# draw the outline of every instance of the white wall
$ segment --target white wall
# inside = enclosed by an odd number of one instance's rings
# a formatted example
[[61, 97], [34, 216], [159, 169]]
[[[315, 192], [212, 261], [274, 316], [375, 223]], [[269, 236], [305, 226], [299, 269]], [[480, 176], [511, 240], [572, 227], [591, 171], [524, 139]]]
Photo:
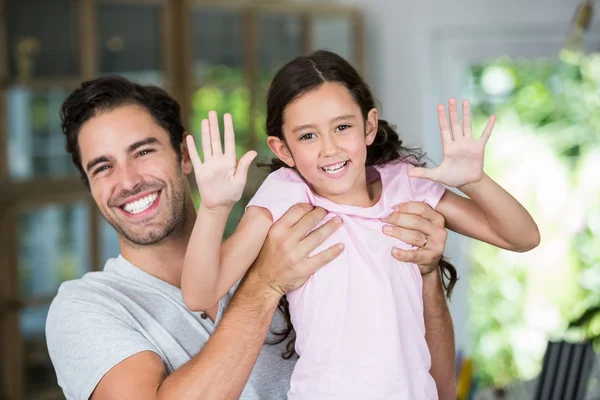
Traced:
[[[533, 0], [527, 1], [457, 0], [453, 1], [431, 0], [406, 1], [402, 0], [335, 0], [341, 4], [355, 5], [364, 9], [366, 20], [366, 70], [368, 80], [382, 104], [383, 117], [396, 124], [407, 144], [422, 146], [436, 163], [441, 159], [441, 147], [435, 109], [436, 103], [443, 103], [451, 96], [460, 97], [460, 76], [468, 62], [508, 54], [513, 56], [522, 55], [555, 57], [564, 39], [578, 0]], [[464, 239], [451, 235], [448, 242], [447, 253], [457, 267], [461, 278], [451, 305], [458, 348], [471, 349], [471, 344], [468, 323], [466, 289], [468, 285], [468, 255], [464, 249], [466, 244]]]

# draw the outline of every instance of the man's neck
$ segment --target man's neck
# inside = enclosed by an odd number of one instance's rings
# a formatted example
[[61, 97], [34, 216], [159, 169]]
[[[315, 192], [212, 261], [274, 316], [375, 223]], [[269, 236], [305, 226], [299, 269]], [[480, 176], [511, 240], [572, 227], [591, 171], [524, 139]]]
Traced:
[[185, 219], [184, 226], [178, 228], [167, 237], [160, 242], [153, 245], [145, 246], [132, 245], [131, 243], [126, 243], [121, 237], [121, 255], [130, 263], [144, 271], [176, 287], [181, 288], [181, 276], [185, 255], [195, 219], [195, 210], [192, 209], [192, 213], [190, 217]]

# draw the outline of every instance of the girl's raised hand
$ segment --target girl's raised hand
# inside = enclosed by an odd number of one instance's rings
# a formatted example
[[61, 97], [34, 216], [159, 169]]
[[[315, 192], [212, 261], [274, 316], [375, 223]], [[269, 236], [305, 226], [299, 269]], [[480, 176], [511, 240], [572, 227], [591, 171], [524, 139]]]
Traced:
[[462, 102], [463, 112], [462, 128], [459, 118], [456, 99], [449, 99], [450, 126], [447, 119], [444, 105], [438, 105], [437, 110], [443, 149], [443, 158], [439, 167], [431, 169], [423, 168], [413, 168], [409, 170], [409, 176], [433, 180], [451, 187], [456, 187], [479, 182], [483, 177], [484, 154], [485, 146], [492, 132], [495, 122], [495, 115], [490, 117], [480, 139], [474, 139], [471, 127], [470, 103], [466, 100]]
[[192, 135], [188, 135], [186, 139], [195, 175], [201, 198], [201, 206], [213, 210], [231, 207], [235, 203], [240, 200], [245, 186], [250, 165], [257, 154], [255, 151], [249, 151], [238, 161], [236, 156], [235, 137], [231, 114], [224, 114], [224, 152], [221, 145], [221, 141], [217, 115], [216, 111], [210, 111], [208, 120], [204, 119], [201, 124], [202, 140], [202, 148], [204, 161], [201, 160]]

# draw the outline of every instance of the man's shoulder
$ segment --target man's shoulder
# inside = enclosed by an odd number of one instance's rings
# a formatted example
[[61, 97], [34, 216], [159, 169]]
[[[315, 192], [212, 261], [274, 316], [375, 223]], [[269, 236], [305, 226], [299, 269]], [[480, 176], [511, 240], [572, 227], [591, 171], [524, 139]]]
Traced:
[[103, 290], [105, 287], [110, 286], [111, 278], [108, 276], [111, 274], [104, 271], [96, 271], [92, 272], [88, 272], [80, 278], [66, 281], [61, 284], [53, 301], [53, 303], [61, 303], [67, 301], [76, 301], [89, 302], [98, 296], [102, 296]]
[[131, 275], [125, 268], [132, 269], [122, 257], [108, 259], [105, 264], [103, 270], [88, 272], [80, 278], [63, 282], [60, 286], [54, 299], [53, 303], [60, 304], [65, 301], [80, 301], [86, 303], [95, 303], [99, 296], [103, 300], [107, 300], [111, 297], [109, 293], [117, 290], [121, 290], [138, 277]]
[[67, 398], [88, 398], [104, 374], [124, 359], [143, 351], [151, 351], [160, 355], [159, 351], [143, 334], [125, 307], [126, 299], [131, 297], [131, 289], [136, 282], [130, 283], [126, 277], [106, 270], [99, 272], [90, 272], [79, 279], [63, 282], [50, 306], [46, 322], [46, 336], [48, 351], [57, 374], [58, 381], [64, 392], [69, 394]]
[[77, 320], [81, 323], [85, 323], [86, 319], [96, 316], [101, 313], [105, 313], [114, 315], [115, 308], [119, 308], [119, 302], [115, 296], [119, 289], [118, 279], [113, 272], [101, 271], [88, 272], [80, 278], [63, 282], [60, 286], [54, 298], [51, 303], [47, 319], [47, 327], [53, 325], [53, 323], [59, 324], [65, 322], [65, 320]]
[[79, 279], [63, 282], [60, 286], [56, 295], [52, 301], [49, 308], [46, 325], [48, 330], [49, 327], [62, 325], [67, 320], [78, 320], [83, 323], [86, 317], [89, 313], [102, 308], [109, 300], [102, 294], [102, 290], [94, 283], [97, 277], [93, 276], [104, 272], [90, 272]]

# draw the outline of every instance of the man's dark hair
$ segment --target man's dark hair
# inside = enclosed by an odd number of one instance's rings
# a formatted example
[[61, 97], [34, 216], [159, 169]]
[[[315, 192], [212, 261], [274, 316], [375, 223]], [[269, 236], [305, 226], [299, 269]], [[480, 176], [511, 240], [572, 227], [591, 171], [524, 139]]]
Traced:
[[89, 187], [89, 181], [82, 165], [78, 139], [79, 132], [83, 124], [96, 115], [112, 110], [124, 105], [137, 105], [148, 111], [155, 121], [168, 132], [171, 143], [179, 158], [181, 157], [181, 144], [183, 140], [185, 129], [181, 119], [179, 104], [162, 89], [155, 86], [146, 86], [134, 83], [120, 76], [105, 76], [81, 83], [81, 88], [74, 90], [61, 106], [60, 114], [62, 130], [66, 138], [66, 150], [70, 154], [84, 181]]

